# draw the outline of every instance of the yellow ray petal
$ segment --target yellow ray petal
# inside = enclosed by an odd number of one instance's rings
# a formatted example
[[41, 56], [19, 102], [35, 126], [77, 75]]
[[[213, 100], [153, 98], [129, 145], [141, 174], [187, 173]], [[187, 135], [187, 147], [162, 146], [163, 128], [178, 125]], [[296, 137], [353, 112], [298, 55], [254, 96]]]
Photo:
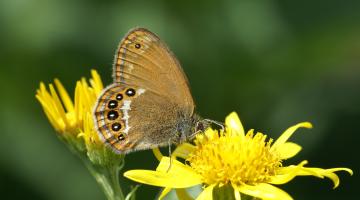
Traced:
[[159, 197], [158, 200], [161, 200], [173, 189], [168, 187], [166, 188], [164, 188], [161, 192]]
[[236, 135], [245, 136], [245, 132], [242, 124], [236, 112], [232, 112], [226, 117], [225, 122], [226, 127], [230, 128], [231, 133]]
[[51, 84], [49, 84], [49, 87], [53, 101], [54, 106], [57, 113], [61, 118], [63, 121], [66, 127], [69, 127], [70, 125], [66, 117], [65, 111], [59, 98], [57, 94], [53, 85]]
[[43, 101], [40, 97], [36, 96], [36, 97], [41, 104], [42, 104], [43, 110], [45, 114], [49, 120], [51, 124], [57, 132], [64, 132], [65, 126], [62, 122], [62, 121], [57, 119], [56, 117], [58, 117], [53, 113], [55, 112], [51, 112], [51, 111], [48, 107], [48, 105], [43, 102]]
[[145, 184], [152, 185], [160, 187], [181, 188], [185, 188], [200, 184], [202, 180], [198, 179], [197, 179], [185, 174], [185, 175], [170, 173], [162, 172], [158, 171], [144, 170], [131, 170], [124, 173], [124, 176], [134, 181]]
[[158, 161], [162, 161], [161, 160], [163, 156], [160, 150], [158, 149], [160, 148], [156, 148], [152, 149], [153, 153]]
[[258, 184], [253, 186], [251, 185], [242, 185], [237, 187], [237, 188], [240, 192], [250, 196], [256, 197], [265, 200], [292, 200], [292, 197], [284, 191], [276, 187], [269, 184], [263, 183]]
[[347, 168], [336, 168], [328, 169], [314, 168], [302, 167], [302, 168], [298, 173], [299, 176], [307, 176], [312, 175], [321, 178], [326, 177], [330, 179], [333, 183], [334, 185], [333, 187], [334, 189], [338, 187], [340, 183], [339, 177], [333, 172], [341, 171], [345, 171], [349, 173], [351, 175], [353, 174], [352, 170]]
[[156, 171], [170, 173], [176, 174], [180, 176], [192, 176], [196, 179], [201, 179], [201, 176], [194, 172], [192, 168], [174, 159], [171, 159], [171, 165], [170, 162], [170, 158], [168, 157], [163, 156], [156, 170]]
[[72, 101], [68, 93], [62, 84], [58, 79], [55, 79], [54, 81], [59, 94], [65, 107], [68, 113], [69, 112], [73, 112], [74, 110], [74, 106]]
[[295, 143], [290, 142], [286, 142], [283, 144], [278, 146], [276, 150], [279, 154], [281, 160], [282, 158], [282, 160], [291, 158], [298, 154], [300, 152], [302, 148], [301, 146]]
[[195, 150], [195, 146], [191, 144], [187, 143], [183, 143], [179, 145], [172, 154], [172, 157], [176, 159], [176, 157], [181, 157], [179, 158], [187, 159], [189, 155], [189, 154]]
[[92, 78], [91, 80], [90, 78], [90, 83], [93, 88], [94, 88], [96, 96], [97, 94], [98, 96], [101, 92], [103, 88], [103, 84], [101, 79], [100, 76], [96, 70], [91, 70]]
[[75, 106], [74, 107], [76, 116], [75, 117], [76, 121], [78, 122], [82, 121], [82, 118], [83, 108], [81, 104], [80, 105], [82, 97], [80, 96], [82, 95], [81, 92], [81, 86], [82, 88], [80, 81], [77, 81], [75, 88], [75, 95], [74, 102]]
[[182, 189], [176, 189], [176, 193], [178, 197], [179, 200], [193, 200], [193, 198], [189, 195], [185, 189], [181, 188]]
[[353, 171], [351, 169], [347, 168], [329, 168], [331, 169], [327, 169], [325, 170], [331, 172], [344, 171], [348, 172], [351, 176], [353, 175]]
[[171, 166], [169, 169], [170, 161], [169, 157], [163, 157], [156, 171], [146, 170], [131, 170], [124, 173], [124, 176], [135, 181], [146, 184], [163, 187], [178, 188], [185, 188], [200, 184], [202, 183], [201, 176], [193, 172], [191, 168], [172, 158]]
[[237, 187], [232, 184], [232, 186], [234, 190], [234, 194], [235, 200], [241, 200], [241, 194], [239, 190], [238, 191]]
[[307, 161], [302, 161], [299, 165], [295, 166], [282, 167], [277, 171], [277, 175], [273, 176], [269, 182], [269, 183], [274, 184], [284, 184], [290, 181], [296, 177], [304, 165], [308, 163]]
[[312, 124], [308, 122], [304, 122], [295, 125], [287, 129], [274, 143], [271, 148], [273, 150], [275, 149], [279, 146], [285, 143], [292, 135], [297, 129], [302, 127], [305, 128], [312, 128]]
[[213, 198], [212, 192], [214, 187], [215, 187], [215, 184], [211, 184], [213, 185], [210, 185], [204, 189], [196, 199], [197, 200], [212, 200]]

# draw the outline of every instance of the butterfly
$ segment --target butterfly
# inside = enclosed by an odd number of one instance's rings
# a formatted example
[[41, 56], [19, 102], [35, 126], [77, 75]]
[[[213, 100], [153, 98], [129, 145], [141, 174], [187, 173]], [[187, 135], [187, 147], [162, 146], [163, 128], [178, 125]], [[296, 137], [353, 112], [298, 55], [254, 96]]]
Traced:
[[187, 78], [181, 66], [176, 58], [163, 41], [156, 35], [150, 31], [144, 28], [136, 28], [128, 32], [122, 40], [116, 52], [113, 67], [113, 83], [104, 89], [98, 99], [94, 109], [93, 116], [95, 127], [101, 139], [113, 149], [116, 153], [123, 154], [139, 150], [150, 149], [175, 143], [178, 144], [193, 138], [197, 131], [205, 128], [206, 123], [203, 123], [199, 115], [195, 114], [195, 105], [190, 90]]

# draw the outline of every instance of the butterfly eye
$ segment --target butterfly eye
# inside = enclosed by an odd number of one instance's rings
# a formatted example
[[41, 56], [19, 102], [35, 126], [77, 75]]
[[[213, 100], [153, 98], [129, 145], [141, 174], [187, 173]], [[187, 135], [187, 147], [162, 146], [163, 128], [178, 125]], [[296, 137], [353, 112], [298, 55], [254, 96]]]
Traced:
[[204, 131], [205, 129], [204, 124], [200, 122], [197, 124], [196, 131]]
[[130, 97], [135, 95], [136, 93], [134, 89], [130, 88], [128, 89], [127, 89], [125, 93], [126, 93], [126, 95]]
[[141, 47], [142, 46], [138, 43], [136, 43], [135, 46], [136, 49], [140, 49]]
[[112, 110], [108, 112], [107, 117], [109, 120], [116, 120], [114, 119], [118, 118], [119, 115], [117, 111]]
[[121, 128], [122, 127], [120, 123], [113, 123], [111, 127], [113, 131], [119, 131]]
[[113, 109], [117, 107], [118, 106], [118, 102], [115, 100], [111, 100], [110, 102], [109, 100], [108, 107], [109, 109]]
[[121, 133], [118, 137], [119, 140], [124, 140], [125, 138], [126, 137], [122, 134]]

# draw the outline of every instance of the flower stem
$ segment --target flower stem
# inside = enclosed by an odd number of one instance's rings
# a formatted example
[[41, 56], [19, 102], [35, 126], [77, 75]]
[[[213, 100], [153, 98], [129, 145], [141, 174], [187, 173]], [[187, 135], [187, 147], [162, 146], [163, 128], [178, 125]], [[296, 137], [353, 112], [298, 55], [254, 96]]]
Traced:
[[125, 199], [123, 194], [119, 180], [119, 173], [122, 168], [122, 165], [113, 165], [104, 167], [104, 166], [95, 165], [91, 163], [87, 160], [84, 160], [85, 164], [90, 172], [95, 178], [98, 184], [99, 184], [108, 200], [123, 200]]

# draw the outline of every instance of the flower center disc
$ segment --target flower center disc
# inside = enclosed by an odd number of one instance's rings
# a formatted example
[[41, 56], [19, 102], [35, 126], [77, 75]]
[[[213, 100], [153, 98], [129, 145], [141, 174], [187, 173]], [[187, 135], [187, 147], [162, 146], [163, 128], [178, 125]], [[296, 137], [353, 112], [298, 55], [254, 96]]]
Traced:
[[203, 181], [207, 184], [226, 184], [230, 183], [235, 184], [253, 184], [268, 181], [275, 173], [277, 168], [281, 167], [281, 161], [278, 155], [270, 151], [271, 139], [266, 143], [266, 136], [261, 133], [254, 134], [252, 130], [247, 133], [245, 137], [223, 133], [219, 135], [217, 131], [209, 131], [204, 135], [198, 135], [195, 141], [197, 149], [191, 154], [188, 160], [192, 168], [203, 177]]

